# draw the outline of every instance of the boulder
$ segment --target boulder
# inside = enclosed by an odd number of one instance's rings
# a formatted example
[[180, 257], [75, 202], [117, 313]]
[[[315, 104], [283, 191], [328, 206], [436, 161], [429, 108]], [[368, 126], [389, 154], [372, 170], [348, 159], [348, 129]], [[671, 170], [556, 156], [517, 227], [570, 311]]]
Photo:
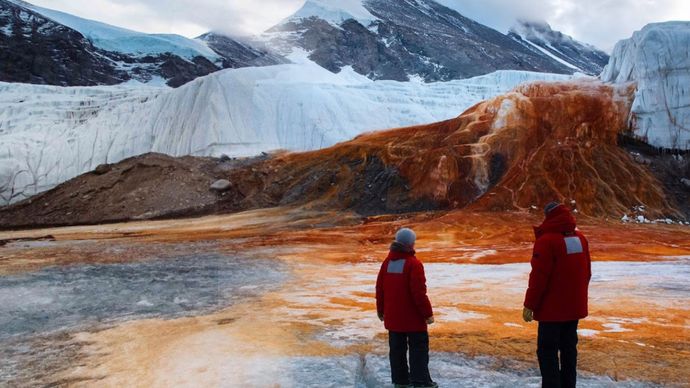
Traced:
[[112, 165], [108, 164], [100, 164], [95, 168], [94, 173], [97, 175], [102, 175], [107, 173], [111, 171], [112, 169]]
[[637, 154], [633, 156], [633, 157], [636, 162], [643, 165], [651, 165], [652, 163], [653, 162], [649, 159], [639, 154]]
[[215, 181], [210, 187], [211, 190], [214, 191], [222, 192], [226, 191], [230, 189], [232, 185], [231, 182], [225, 179], [222, 179]]

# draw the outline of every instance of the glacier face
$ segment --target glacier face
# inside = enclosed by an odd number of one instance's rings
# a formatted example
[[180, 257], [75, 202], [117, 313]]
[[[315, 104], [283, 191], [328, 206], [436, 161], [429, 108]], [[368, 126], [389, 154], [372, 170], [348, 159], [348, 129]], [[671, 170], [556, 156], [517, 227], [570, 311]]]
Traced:
[[256, 68], [230, 69], [200, 78], [178, 89], [122, 87], [63, 87], [0, 83], [0, 204], [11, 203], [45, 190], [105, 163], [111, 163], [148, 152], [158, 152], [176, 156], [188, 155], [207, 156], [247, 156], [278, 149], [301, 151], [326, 147], [368, 131], [439, 121], [455, 117], [473, 104], [507, 91], [524, 82], [538, 80], [565, 80], [571, 76], [513, 71], [503, 71], [470, 79], [431, 84], [390, 81], [372, 81], [348, 68], [335, 75], [310, 61], [302, 63]]
[[633, 34], [632, 38], [619, 42], [615, 47], [609, 63], [601, 75], [602, 81], [619, 83], [636, 82], [637, 88], [631, 112], [630, 123], [635, 135], [656, 147], [686, 150], [690, 149], [690, 22], [668, 22], [648, 25]]

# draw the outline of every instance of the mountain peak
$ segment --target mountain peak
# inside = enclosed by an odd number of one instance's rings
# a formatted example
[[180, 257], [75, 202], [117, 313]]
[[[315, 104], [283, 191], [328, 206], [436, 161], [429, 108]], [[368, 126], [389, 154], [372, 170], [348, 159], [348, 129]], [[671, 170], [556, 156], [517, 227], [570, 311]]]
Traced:
[[307, 54], [309, 59], [335, 74], [350, 65], [355, 72], [374, 80], [388, 80], [407, 81], [411, 79], [421, 79], [427, 82], [445, 81], [472, 77], [500, 70], [525, 70], [567, 74], [578, 70], [564, 64], [519, 39], [515, 39], [470, 19], [434, 0], [308, 0], [296, 13], [268, 31], [262, 38], [270, 47], [284, 55], [288, 55], [296, 49]]
[[537, 20], [525, 19], [519, 18], [515, 23], [509, 30], [509, 32], [525, 37], [529, 37], [537, 35], [537, 33], [544, 34], [548, 34], [559, 33], [561, 32], [554, 31], [551, 26], [547, 21], [543, 20]]
[[534, 42], [539, 41], [545, 43], [551, 43], [565, 41], [572, 41], [577, 42], [573, 38], [558, 31], [553, 29], [549, 23], [544, 20], [538, 20], [518, 19], [514, 25], [510, 28], [509, 32], [520, 36], [524, 39]]
[[568, 35], [553, 29], [550, 24], [542, 20], [536, 20], [518, 19], [515, 25], [510, 28], [509, 35], [518, 40], [547, 55], [573, 69], [580, 72], [591, 75], [598, 75], [607, 63], [609, 58], [607, 54], [592, 45], [580, 42]]
[[338, 25], [346, 20], [353, 19], [366, 26], [378, 19], [368, 11], [364, 6], [362, 0], [307, 0], [301, 8], [294, 14], [286, 19], [288, 21], [316, 17]]

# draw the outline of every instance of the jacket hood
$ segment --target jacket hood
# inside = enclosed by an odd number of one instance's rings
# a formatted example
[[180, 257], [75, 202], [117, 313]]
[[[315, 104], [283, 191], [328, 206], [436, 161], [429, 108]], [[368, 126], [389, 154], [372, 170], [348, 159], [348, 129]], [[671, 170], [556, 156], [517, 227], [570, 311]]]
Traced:
[[410, 248], [407, 246], [398, 242], [393, 242], [390, 247], [390, 251], [388, 257], [389, 258], [394, 259], [392, 258], [399, 259], [413, 257], [416, 253], [414, 249]]
[[537, 238], [546, 233], [573, 233], [576, 229], [576, 221], [568, 208], [561, 204], [553, 210], [548, 213], [544, 221], [540, 226], [534, 227], [535, 235]]

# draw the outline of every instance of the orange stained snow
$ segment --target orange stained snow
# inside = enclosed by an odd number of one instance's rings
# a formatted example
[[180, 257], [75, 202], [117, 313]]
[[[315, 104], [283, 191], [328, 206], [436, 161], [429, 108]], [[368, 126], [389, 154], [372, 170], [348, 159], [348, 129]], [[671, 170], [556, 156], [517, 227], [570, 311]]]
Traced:
[[[363, 218], [347, 212], [326, 212], [297, 208], [273, 208], [226, 215], [177, 220], [135, 222], [94, 226], [83, 226], [21, 231], [0, 232], [0, 240], [7, 240], [50, 236], [57, 240], [55, 244], [36, 245], [19, 242], [0, 248], [0, 274], [35, 270], [46, 266], [85, 262], [101, 263], [130, 261], [144, 258], [158, 248], [159, 243], [175, 243], [217, 241], [220, 249], [230, 253], [279, 248], [280, 257], [286, 259], [294, 258], [348, 262], [378, 262], [386, 252], [394, 231], [403, 226], [413, 227], [417, 233], [419, 256], [426, 262], [489, 264], [528, 262], [534, 237], [532, 227], [539, 224], [541, 220], [538, 212], [489, 212], [457, 211], [380, 216]], [[660, 261], [667, 257], [690, 255], [690, 228], [678, 225], [652, 224], [623, 224], [617, 220], [604, 220], [581, 216], [578, 227], [590, 238], [593, 259], [597, 261]], [[105, 255], [101, 252], [105, 246], [132, 242], [129, 248], [116, 255]], [[69, 244], [75, 241], [84, 241], [90, 244]]]
[[[244, 382], [241, 370], [249, 371], [258, 364], [285, 363], [288, 357], [386, 353], [385, 333], [375, 314], [373, 287], [378, 266], [397, 227], [412, 226], [418, 233], [418, 255], [427, 265], [430, 296], [436, 309], [437, 323], [431, 327], [432, 349], [474, 356], [495, 355], [497, 364], [516, 361], [535, 368], [535, 325], [521, 322], [521, 309], [526, 273], [519, 271], [498, 282], [484, 276], [495, 268], [486, 264], [526, 263], [530, 256], [533, 225], [539, 222], [539, 215], [522, 212], [491, 213], [463, 211], [363, 218], [347, 213], [326, 213], [300, 209], [268, 209], [231, 215], [164, 221], [0, 233], [0, 239], [53, 235], [56, 241], [43, 244], [16, 242], [0, 248], [0, 274], [34, 271], [47, 266], [80, 263], [107, 263], [140, 260], [170, 248], [211, 244], [215, 251], [271, 258], [290, 264], [290, 278], [280, 288], [252, 300], [209, 315], [166, 320], [154, 319], [126, 322], [107, 330], [77, 334], [76, 340], [87, 343], [83, 363], [59, 375], [61, 381], [74, 385], [127, 386], [213, 385], [231, 378]], [[674, 384], [690, 381], [690, 313], [687, 309], [658, 302], [656, 294], [645, 298], [603, 288], [591, 307], [591, 316], [580, 325], [594, 335], [581, 337], [581, 370], [610, 377]], [[681, 226], [623, 224], [614, 220], [580, 219], [580, 227], [590, 239], [594, 261], [661, 261], [673, 256], [690, 256], [690, 228]], [[128, 247], [115, 256], [106, 255], [106, 247]]]

